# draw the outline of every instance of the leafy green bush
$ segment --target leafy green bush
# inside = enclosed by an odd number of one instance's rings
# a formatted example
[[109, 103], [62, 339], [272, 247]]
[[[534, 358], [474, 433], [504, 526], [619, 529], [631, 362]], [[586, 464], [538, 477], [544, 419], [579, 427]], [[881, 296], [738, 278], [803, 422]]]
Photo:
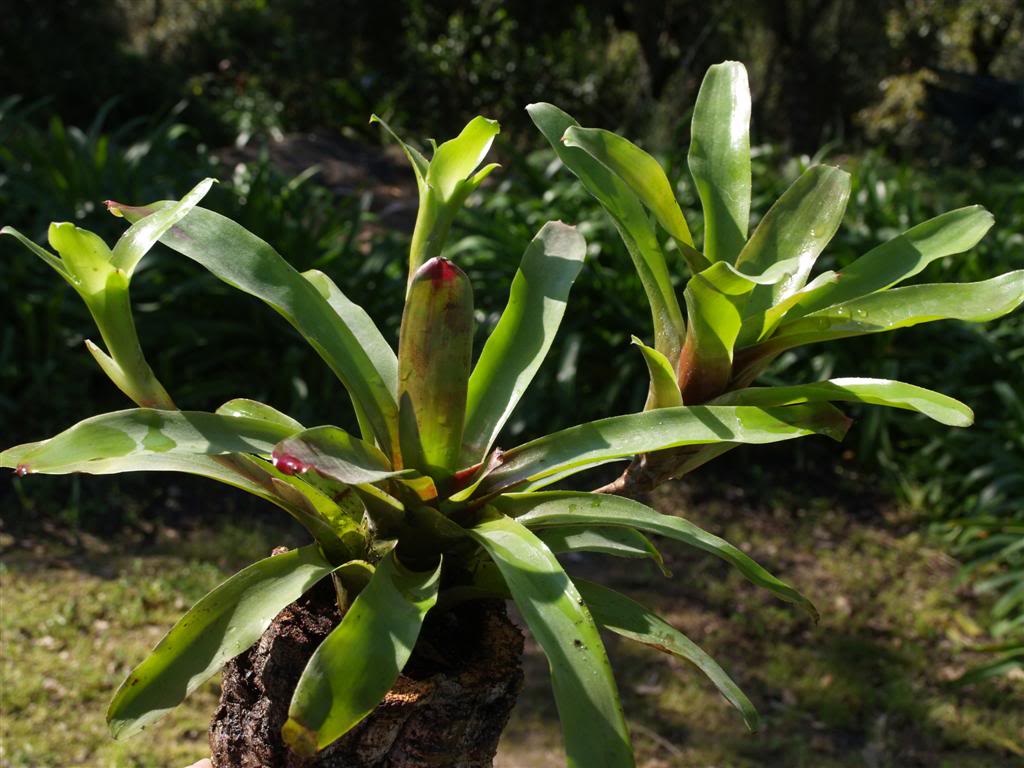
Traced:
[[[886, 241], [838, 273], [810, 273], [841, 221], [850, 191], [850, 176], [836, 168], [812, 165], [781, 195], [747, 237], [751, 201], [750, 104], [744, 67], [732, 62], [711, 67], [697, 100], [688, 163], [704, 212], [703, 250], [698, 250], [673, 190], [657, 160], [615, 133], [583, 127], [548, 103], [531, 105], [529, 114], [563, 161], [608, 213], [627, 248], [651, 311], [653, 345], [633, 340], [650, 376], [645, 410], [564, 428], [502, 452], [495, 443], [551, 347], [587, 251], [584, 237], [565, 223], [546, 222], [526, 248], [504, 309], [473, 364], [474, 298], [469, 276], [442, 254], [455, 215], [496, 166], [481, 164], [499, 130], [495, 122], [478, 116], [456, 138], [436, 146], [430, 160], [399, 139], [417, 180], [420, 207], [411, 242], [397, 354], [370, 317], [318, 269], [299, 272], [264, 241], [227, 217], [197, 206], [213, 185], [208, 178], [180, 200], [136, 207], [108, 201], [109, 210], [132, 224], [113, 246], [69, 222], [50, 224], [50, 252], [11, 228], [4, 228], [66, 281], [83, 300], [105, 347], [85, 341], [97, 365], [138, 408], [90, 417], [52, 438], [0, 452], [0, 464], [20, 475], [176, 470], [239, 487], [285, 510], [309, 532], [313, 544], [248, 566], [201, 600], [129, 676], [111, 702], [107, 716], [116, 737], [134, 734], [172, 708], [231, 658], [254, 644], [279, 611], [331, 574], [344, 618], [313, 655], [294, 692], [283, 738], [295, 752], [313, 755], [367, 717], [398, 678], [430, 609], [484, 596], [512, 599], [548, 658], [570, 766], [633, 765], [633, 749], [597, 625], [677, 655], [698, 665], [753, 728], [757, 711], [721, 668], [687, 638], [638, 603], [604, 587], [567, 576], [555, 554], [580, 550], [662, 561], [646, 534], [655, 533], [716, 554], [760, 586], [816, 615], [810, 601], [727, 542], [680, 518], [660, 514], [629, 497], [691, 471], [740, 444], [766, 444], [816, 434], [842, 439], [850, 422], [832, 402], [865, 403], [915, 411], [949, 426], [968, 426], [974, 414], [960, 401], [916, 386], [883, 379], [846, 378], [780, 387], [750, 387], [779, 355], [809, 343], [878, 333], [940, 319], [990, 321], [1024, 304], [1024, 270], [973, 283], [895, 286], [937, 259], [971, 248], [991, 226], [991, 216], [978, 205], [950, 211]], [[141, 349], [128, 293], [137, 268], [158, 240], [234, 288], [264, 301], [308, 341], [349, 393], [361, 438], [332, 424], [307, 429], [292, 416], [249, 398], [233, 398], [214, 412], [179, 410]], [[618, 481], [592, 492], [544, 490], [591, 467], [633, 457]], [[690, 269], [681, 307], [672, 281], [667, 242]]]

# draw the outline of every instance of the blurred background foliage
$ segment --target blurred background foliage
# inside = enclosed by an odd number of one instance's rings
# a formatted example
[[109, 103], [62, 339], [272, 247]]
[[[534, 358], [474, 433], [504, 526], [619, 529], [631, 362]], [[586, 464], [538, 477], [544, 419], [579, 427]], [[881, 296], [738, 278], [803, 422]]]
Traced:
[[[449, 252], [474, 277], [482, 338], [499, 313], [520, 253], [540, 224], [553, 217], [581, 224], [591, 253], [553, 354], [508, 429], [505, 444], [581, 420], [640, 408], [647, 377], [628, 336], [649, 332], [645, 301], [608, 219], [543, 146], [522, 108], [534, 100], [556, 102], [586, 124], [618, 130], [660, 155], [699, 231], [698, 205], [684, 164], [691, 102], [707, 65], [730, 57], [747, 63], [754, 97], [754, 208], [758, 216], [809, 163], [827, 159], [853, 173], [853, 190], [846, 220], [819, 266], [833, 269], [917, 222], [963, 204], [982, 203], [995, 213], [997, 226], [974, 252], [937, 262], [923, 277], [930, 281], [979, 279], [1024, 266], [1024, 11], [1017, 0], [831, 0], [566, 2], [419, 0], [41, 0], [6, 7], [0, 37], [0, 221], [44, 241], [48, 221], [69, 219], [114, 239], [122, 224], [104, 213], [102, 199], [142, 202], [178, 196], [205, 174], [221, 179], [207, 202], [273, 243], [297, 268], [323, 268], [394, 337], [401, 312], [403, 255], [414, 211], [411, 174], [366, 118], [377, 111], [412, 140], [449, 136], [478, 112], [501, 120], [503, 131], [494, 153], [504, 166], [458, 223]], [[993, 628], [1012, 648], [1024, 625], [1024, 322], [1020, 315], [983, 326], [937, 325], [795, 352], [782, 358], [765, 378], [785, 382], [853, 375], [900, 378], [960, 397], [977, 410], [977, 427], [952, 432], [909, 415], [864, 410], [847, 444], [736, 452], [727, 469], [737, 481], [769, 491], [798, 470], [879, 477], [979, 574], [978, 589], [994, 592]], [[154, 367], [183, 407], [211, 408], [236, 395], [266, 401], [307, 422], [349, 424], [351, 416], [331, 375], [288, 327], [260, 305], [158, 249], [133, 287], [141, 338]], [[126, 405], [81, 348], [93, 330], [82, 306], [53, 275], [7, 240], [0, 244], [0, 431], [5, 445], [47, 436], [86, 416]], [[93, 479], [84, 501], [76, 477], [40, 484], [4, 480], [2, 522], [15, 528], [53, 518], [106, 532], [171, 509], [162, 484], [130, 477]], [[204, 512], [221, 504], [205, 484], [187, 502]]]

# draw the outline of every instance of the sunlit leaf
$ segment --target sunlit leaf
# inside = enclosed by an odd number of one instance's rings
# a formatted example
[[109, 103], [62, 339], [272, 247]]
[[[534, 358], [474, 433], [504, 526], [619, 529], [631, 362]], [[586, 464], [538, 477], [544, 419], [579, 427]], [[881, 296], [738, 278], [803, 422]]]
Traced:
[[737, 259], [737, 268], [751, 274], [760, 274], [771, 268], [785, 271], [786, 277], [771, 285], [758, 286], [753, 292], [745, 310], [747, 315], [766, 310], [803, 288], [818, 257], [838, 229], [845, 211], [850, 191], [850, 175], [834, 166], [816, 165], [804, 172], [772, 206], [761, 220]]
[[1009, 313], [1024, 303], [1024, 269], [981, 282], [916, 285], [880, 292], [828, 307], [796, 320], [782, 323], [772, 337], [762, 343], [746, 349], [743, 353], [745, 363], [776, 354], [787, 349], [815, 342], [889, 331], [930, 321], [952, 319], [974, 322], [985, 322]]
[[688, 163], [704, 212], [704, 255], [711, 262], [723, 261], [734, 263], [746, 240], [749, 222], [751, 190], [751, 174], [749, 128], [751, 105], [746, 69], [741, 63], [728, 61], [709, 67], [699, 91], [693, 113]]
[[654, 215], [665, 230], [682, 245], [694, 247], [693, 239], [671, 184], [660, 164], [649, 154], [628, 140], [612, 132], [602, 129], [571, 126], [564, 133], [563, 142], [568, 146], [582, 149], [595, 160], [621, 179]]
[[634, 335], [631, 342], [638, 347], [643, 355], [647, 366], [651, 382], [647, 401], [645, 405], [645, 410], [660, 408], [681, 406], [683, 402], [676, 376], [676, 372], [668, 359], [658, 351], [643, 344], [641, 340]]
[[728, 562], [753, 583], [770, 591], [781, 599], [799, 605], [816, 620], [818, 613], [810, 601], [789, 585], [774, 576], [735, 546], [682, 518], [659, 513], [643, 504], [623, 497], [582, 492], [557, 491], [550, 492], [506, 494], [496, 499], [492, 504], [502, 512], [528, 528], [537, 529], [549, 526], [580, 525], [621, 525], [674, 539], [703, 550]]
[[394, 684], [412, 652], [426, 614], [436, 603], [440, 578], [440, 563], [434, 570], [419, 572], [411, 571], [399, 562], [392, 551], [381, 560], [369, 582], [349, 608], [342, 621], [315, 651], [296, 686], [282, 734], [289, 747], [300, 755], [309, 756], [324, 748], [348, 731], [371, 712]]
[[198, 184], [179, 201], [163, 208], [145, 219], [134, 224], [121, 235], [113, 250], [111, 262], [113, 267], [120, 269], [130, 276], [142, 258], [168, 230], [182, 220], [204, 198], [216, 180], [208, 177]]
[[763, 407], [773, 407], [812, 402], [859, 402], [916, 411], [949, 426], [965, 427], [973, 424], [973, 413], [969, 407], [955, 399], [924, 388], [892, 380], [863, 378], [840, 378], [827, 381], [793, 386], [761, 387], [746, 388], [727, 393], [715, 399], [714, 404], [731, 405], [753, 405]]
[[514, 520], [503, 516], [496, 516], [469, 530], [470, 535], [480, 543], [497, 566], [524, 620], [548, 659], [556, 704], [558, 709], [569, 768], [626, 768], [635, 765], [629, 735], [608, 660], [596, 626], [583, 604], [583, 600], [555, 557], [535, 535]]
[[[363, 346], [360, 335], [335, 310], [314, 284], [302, 276], [265, 242], [229, 219], [197, 206], [180, 222], [161, 237], [162, 243], [204, 266], [221, 280], [263, 300], [284, 317], [304, 336], [340, 379], [372, 427], [373, 435], [386, 453], [394, 457], [398, 451], [397, 428], [397, 406], [386, 371], [378, 370]], [[110, 202], [109, 206], [133, 223], [153, 213], [165, 204], [136, 208]]]
[[107, 721], [115, 738], [126, 738], [137, 733], [176, 706], [214, 674], [230, 659], [246, 650], [258, 640], [277, 614], [334, 569], [320, 554], [314, 545], [263, 559], [235, 574], [204, 597], [182, 617], [141, 664], [134, 669], [120, 686], [108, 708]]
[[556, 221], [545, 224], [526, 250], [512, 284], [507, 305], [498, 323], [486, 342], [469, 381], [462, 455], [462, 464], [478, 463], [491, 447], [498, 434], [532, 380], [552, 344], [563, 316], [571, 287], [581, 268], [586, 250], [585, 242], [575, 229]]
[[891, 240], [871, 250], [842, 270], [840, 279], [824, 285], [801, 298], [796, 308], [787, 316], [787, 320], [794, 320], [823, 308], [883, 290], [917, 274], [935, 260], [969, 250], [981, 240], [995, 222], [993, 216], [981, 206], [970, 206], [946, 213], [917, 225]]
[[164, 463], [176, 469], [193, 456], [245, 453], [269, 455], [275, 444], [293, 434], [294, 429], [263, 420], [218, 415], [204, 412], [134, 409], [105, 414], [86, 419], [48, 440], [14, 447], [0, 453], [0, 466], [11, 468], [23, 467], [25, 472], [51, 474], [82, 472], [96, 474], [157, 469]]
[[735, 271], [728, 262], [717, 262], [688, 281], [684, 294], [689, 322], [686, 339], [680, 355], [678, 370], [678, 385], [684, 403], [703, 403], [724, 389], [731, 377], [734, 347], [742, 326], [743, 311], [755, 284]]
[[586, 189], [604, 208], [612, 218], [627, 248], [641, 281], [651, 309], [655, 339], [655, 348], [670, 360], [677, 359], [685, 333], [685, 325], [664, 254], [653, 227], [640, 201], [624, 182], [581, 149], [566, 146], [561, 140], [567, 129], [579, 125], [572, 117], [551, 104], [537, 103], [527, 107], [530, 117], [568, 169], [580, 179]]
[[502, 465], [489, 475], [481, 485], [478, 495], [486, 494], [559, 473], [574, 467], [584, 468], [618, 457], [626, 457], [684, 445], [709, 444], [722, 442], [769, 443], [815, 434], [841, 439], [848, 426], [848, 421], [837, 418], [834, 409], [807, 405], [775, 409], [748, 407], [703, 406], [667, 408], [608, 418], [569, 428], [540, 438], [505, 452]]

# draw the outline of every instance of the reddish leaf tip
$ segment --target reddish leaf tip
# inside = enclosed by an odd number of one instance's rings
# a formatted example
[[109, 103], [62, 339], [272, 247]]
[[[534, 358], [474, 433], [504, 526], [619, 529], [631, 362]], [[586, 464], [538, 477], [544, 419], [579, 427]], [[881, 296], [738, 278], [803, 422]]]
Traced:
[[436, 285], [450, 282], [457, 279], [463, 275], [462, 271], [451, 261], [442, 257], [434, 257], [426, 262], [417, 273], [417, 277], [430, 280]]
[[296, 457], [287, 454], [275, 452], [272, 456], [272, 464], [283, 474], [291, 476], [297, 474], [305, 473], [310, 467]]

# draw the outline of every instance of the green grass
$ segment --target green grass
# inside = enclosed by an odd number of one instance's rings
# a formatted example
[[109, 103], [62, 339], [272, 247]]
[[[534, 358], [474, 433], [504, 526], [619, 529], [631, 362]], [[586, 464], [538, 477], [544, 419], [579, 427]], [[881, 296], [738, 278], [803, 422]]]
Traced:
[[[600, 577], [649, 603], [712, 653], [745, 689], [763, 714], [764, 727], [752, 735], [711, 686], [687, 664], [638, 646], [609, 638], [610, 650], [643, 768], [705, 766], [803, 768], [917, 767], [998, 768], [1024, 759], [1024, 683], [1014, 675], [959, 689], [948, 684], [978, 657], [964, 649], [984, 639], [974, 619], [987, 607], [956, 586], [957, 564], [922, 538], [917, 527], [875, 499], [837, 493], [834, 499], [791, 494], [767, 504], [719, 486], [699, 496], [683, 486], [670, 486], [656, 500], [662, 511], [688, 510], [690, 519], [725, 535], [814, 598], [824, 616], [819, 626], [755, 588], [717, 561], [673, 545], [663, 548], [675, 576], [670, 582], [632, 562], [594, 558], [569, 564], [574, 573]], [[260, 556], [293, 534], [283, 529], [222, 523], [188, 532], [166, 528], [155, 531], [141, 556], [127, 556], [122, 551], [139, 551], [137, 542], [82, 539], [72, 548], [48, 534], [4, 542], [2, 637], [2, 752], [0, 762], [5, 768], [85, 766], [182, 768], [205, 754], [205, 726], [217, 700], [214, 682], [142, 737], [119, 745], [108, 738], [102, 716], [114, 687], [188, 605], [240, 564]], [[502, 743], [498, 768], [527, 768], [561, 764], [557, 719], [548, 689], [546, 665], [535, 645], [528, 644], [526, 689]]]

